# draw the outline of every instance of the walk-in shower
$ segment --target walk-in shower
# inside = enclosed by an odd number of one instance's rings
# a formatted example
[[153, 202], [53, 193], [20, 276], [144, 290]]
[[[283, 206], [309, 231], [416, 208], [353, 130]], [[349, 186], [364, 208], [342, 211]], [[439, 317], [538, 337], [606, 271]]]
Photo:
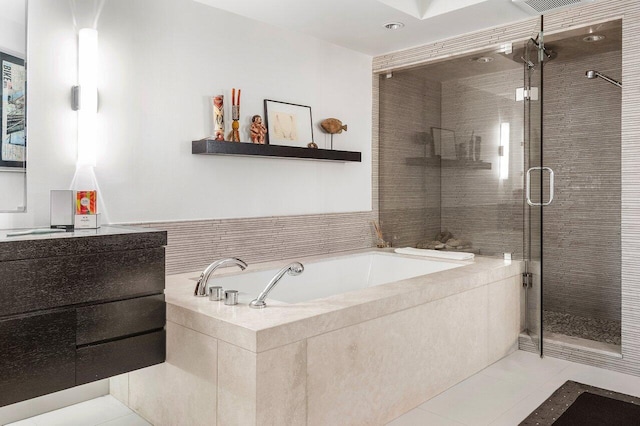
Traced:
[[[590, 79], [599, 78], [621, 87], [617, 79], [622, 73], [620, 20], [550, 35], [532, 34], [532, 39], [496, 49], [430, 62], [410, 69], [394, 71], [391, 77], [379, 76], [380, 106], [379, 196], [380, 218], [385, 239], [394, 245], [474, 252], [480, 255], [511, 257], [528, 261], [533, 280], [522, 279], [528, 285], [526, 319], [522, 322], [538, 349], [542, 343], [541, 334], [557, 342], [567, 338], [573, 343], [617, 352], [621, 341], [621, 92], [603, 84], [596, 84]], [[555, 171], [554, 201], [549, 205], [550, 183], [548, 169]], [[526, 186], [527, 171], [532, 185]]]

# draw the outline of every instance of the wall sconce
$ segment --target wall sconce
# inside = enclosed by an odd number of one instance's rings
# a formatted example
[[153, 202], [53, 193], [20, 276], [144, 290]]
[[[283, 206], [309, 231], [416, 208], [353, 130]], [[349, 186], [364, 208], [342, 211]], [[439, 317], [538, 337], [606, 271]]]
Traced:
[[499, 180], [507, 180], [509, 177], [509, 156], [510, 134], [510, 123], [506, 122], [501, 123], [500, 130], [500, 144], [499, 148], [500, 164], [500, 171]]
[[78, 86], [74, 86], [72, 93], [72, 108], [78, 112], [78, 149], [77, 166], [88, 166], [95, 167], [96, 161], [97, 118], [98, 104], [97, 74], [98, 68], [98, 32], [94, 29], [87, 28], [79, 30], [78, 58]]

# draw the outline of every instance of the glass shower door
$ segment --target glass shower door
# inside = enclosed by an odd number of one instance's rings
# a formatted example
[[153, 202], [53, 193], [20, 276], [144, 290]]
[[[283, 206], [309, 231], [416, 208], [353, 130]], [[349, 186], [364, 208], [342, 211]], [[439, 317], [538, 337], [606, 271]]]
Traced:
[[526, 265], [526, 270], [523, 282], [526, 287], [526, 330], [541, 357], [543, 353], [543, 301], [542, 234], [543, 209], [546, 190], [544, 186], [544, 176], [548, 170], [543, 165], [543, 147], [542, 143], [543, 133], [542, 121], [543, 89], [543, 65], [545, 56], [542, 30], [536, 39], [530, 39], [525, 46], [523, 59], [524, 65], [524, 135], [525, 175], [524, 232], [524, 257]]

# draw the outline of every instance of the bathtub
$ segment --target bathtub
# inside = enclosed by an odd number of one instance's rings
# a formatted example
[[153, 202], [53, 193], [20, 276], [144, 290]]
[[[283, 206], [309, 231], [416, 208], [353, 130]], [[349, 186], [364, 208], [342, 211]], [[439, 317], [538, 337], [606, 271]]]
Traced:
[[[367, 249], [345, 253], [250, 264], [248, 269], [224, 268], [213, 275], [208, 283], [243, 292], [234, 306], [192, 295], [200, 270], [167, 276], [165, 294], [167, 305], [167, 362], [111, 379], [111, 393], [156, 426], [181, 424], [254, 425], [384, 425], [515, 350], [520, 329], [521, 262], [478, 256], [472, 261], [453, 261], [394, 254], [389, 250]], [[278, 271], [292, 261], [304, 263], [305, 271], [299, 276], [285, 275], [268, 298], [265, 310], [247, 307]]]
[[[470, 262], [462, 262], [416, 258], [391, 253], [367, 252], [354, 255], [343, 256], [303, 263], [305, 268], [304, 273], [296, 277], [285, 274], [269, 295], [268, 299], [291, 304], [324, 298], [352, 291], [394, 282], [456, 268], [469, 264]], [[207, 286], [221, 286], [225, 289], [238, 290], [240, 303], [247, 303], [256, 297], [280, 269], [270, 269], [262, 271], [247, 272], [231, 275], [212, 277]], [[286, 266], [287, 262], [282, 262], [282, 267]]]

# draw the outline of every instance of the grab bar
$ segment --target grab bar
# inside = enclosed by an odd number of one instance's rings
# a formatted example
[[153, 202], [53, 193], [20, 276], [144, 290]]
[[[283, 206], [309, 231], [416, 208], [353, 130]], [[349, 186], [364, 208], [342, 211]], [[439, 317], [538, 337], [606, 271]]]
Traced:
[[[526, 200], [529, 205], [534, 207], [549, 206], [553, 202], [554, 198], [555, 177], [555, 173], [551, 168], [547, 167], [542, 167], [538, 166], [536, 167], [532, 167], [527, 170], [526, 177]], [[545, 202], [536, 203], [531, 200], [531, 170], [548, 171], [550, 175], [550, 196], [549, 200], [545, 203]]]

